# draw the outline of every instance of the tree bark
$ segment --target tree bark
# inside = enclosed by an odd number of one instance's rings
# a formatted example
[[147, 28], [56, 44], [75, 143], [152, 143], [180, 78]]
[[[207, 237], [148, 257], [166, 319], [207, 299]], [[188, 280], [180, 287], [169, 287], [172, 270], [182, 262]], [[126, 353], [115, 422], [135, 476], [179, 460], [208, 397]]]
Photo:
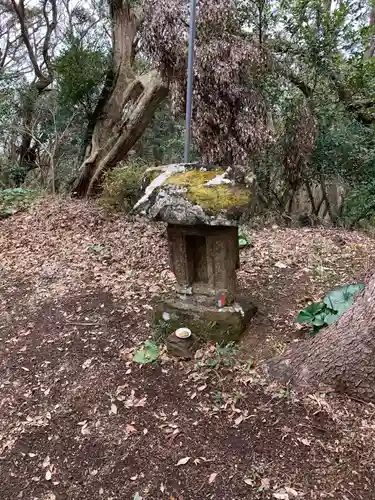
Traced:
[[[375, 37], [373, 36], [372, 35], [369, 46], [365, 52], [363, 56], [363, 62], [365, 62], [370, 61], [374, 54], [375, 50]], [[374, 27], [375, 25], [375, 6], [371, 1], [370, 8], [369, 23], [369, 27]]]
[[90, 145], [78, 176], [72, 183], [72, 190], [75, 195], [81, 197], [87, 197], [97, 192], [103, 175], [108, 170], [116, 166], [127, 154], [142, 135], [151, 121], [155, 111], [160, 102], [167, 96], [169, 90], [156, 70], [136, 79], [131, 83], [125, 93], [126, 98], [124, 115], [117, 124], [115, 123], [109, 128], [99, 120], [94, 129]]
[[22, 109], [21, 134], [21, 143], [19, 149], [19, 159], [18, 159], [20, 170], [17, 180], [17, 184], [23, 184], [27, 176], [28, 172], [37, 168], [38, 167], [36, 159], [36, 145], [32, 146], [33, 137], [31, 132], [33, 128], [33, 123], [36, 104], [40, 96], [47, 88], [51, 82], [44, 79], [44, 85], [41, 85], [41, 81], [30, 84], [29, 88], [24, 98]]
[[77, 177], [71, 182], [71, 190], [77, 197], [87, 197], [97, 192], [103, 173], [112, 168], [124, 158], [144, 132], [150, 122], [159, 103], [167, 96], [168, 88], [160, 74], [155, 70], [139, 77], [135, 76], [133, 71], [134, 53], [134, 42], [140, 20], [138, 13], [132, 10], [127, 0], [109, 0], [110, 11], [112, 20], [112, 36], [113, 50], [112, 63], [108, 74], [106, 86], [103, 90], [102, 97], [94, 114], [92, 122], [89, 126], [88, 141], [82, 164]]
[[289, 382], [298, 390], [305, 392], [317, 389], [322, 385], [330, 387], [339, 392], [345, 393], [352, 397], [368, 401], [375, 401], [375, 273], [365, 290], [357, 299], [354, 305], [341, 317], [337, 323], [320, 332], [314, 339], [298, 344], [283, 355], [272, 359], [264, 365], [266, 373], [271, 377], [285, 383]]

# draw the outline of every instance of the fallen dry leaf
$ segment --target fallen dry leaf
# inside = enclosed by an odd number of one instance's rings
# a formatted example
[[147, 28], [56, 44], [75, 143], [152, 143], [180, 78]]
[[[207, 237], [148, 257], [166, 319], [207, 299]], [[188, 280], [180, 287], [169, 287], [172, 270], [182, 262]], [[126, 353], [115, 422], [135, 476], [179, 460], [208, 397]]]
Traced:
[[270, 480], [267, 478], [262, 478], [261, 481], [261, 489], [262, 487], [264, 491], [265, 489], [265, 491], [270, 489]]
[[88, 424], [87, 422], [85, 423], [84, 424], [81, 429], [81, 434], [84, 435], [89, 435], [90, 433], [89, 426], [88, 428]]
[[244, 478], [244, 481], [247, 485], [254, 486], [254, 481], [252, 479], [248, 478]]
[[235, 424], [236, 426], [240, 425], [243, 421], [244, 420], [244, 416], [242, 415], [239, 416], [239, 417], [235, 419]]
[[294, 498], [298, 497], [299, 493], [294, 489], [289, 487], [284, 487], [285, 490], [288, 494], [289, 495], [293, 498]]
[[279, 268], [280, 269], [286, 269], [288, 266], [282, 262], [279, 261], [275, 263], [275, 267]]
[[144, 407], [146, 404], [147, 398], [145, 397], [137, 401], [134, 405], [136, 407]]
[[208, 483], [211, 484], [215, 481], [215, 480], [218, 474], [219, 473], [213, 473], [209, 476]]
[[305, 438], [297, 438], [298, 440], [299, 441], [306, 446], [311, 446], [311, 441]]
[[186, 457], [181, 459], [177, 462], [176, 466], [179, 466], [187, 464], [191, 458], [192, 457]]
[[292, 488], [288, 487], [284, 487], [274, 493], [273, 494], [273, 498], [277, 499], [278, 500], [290, 500], [293, 498], [297, 498], [299, 495], [297, 491]]
[[82, 368], [85, 369], [87, 369], [91, 365], [93, 358], [89, 358], [91, 359], [87, 359], [82, 365]]

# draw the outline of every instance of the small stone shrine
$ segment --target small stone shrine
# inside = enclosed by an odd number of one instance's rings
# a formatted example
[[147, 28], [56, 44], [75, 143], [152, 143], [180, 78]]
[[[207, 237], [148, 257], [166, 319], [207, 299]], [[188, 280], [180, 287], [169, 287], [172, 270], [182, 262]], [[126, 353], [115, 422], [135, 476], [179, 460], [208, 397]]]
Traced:
[[176, 277], [176, 291], [172, 294], [161, 297], [154, 303], [154, 322], [164, 321], [170, 333], [181, 327], [188, 327], [199, 339], [219, 342], [227, 342], [238, 339], [244, 330], [248, 321], [255, 314], [255, 307], [247, 300], [236, 295], [236, 271], [239, 267], [238, 220], [250, 203], [254, 179], [252, 175], [248, 175], [243, 167], [231, 167], [223, 169], [193, 164], [177, 164], [150, 170], [148, 179], [150, 183], [146, 189], [145, 194], [134, 207], [134, 212], [168, 224], [167, 229], [171, 269]]

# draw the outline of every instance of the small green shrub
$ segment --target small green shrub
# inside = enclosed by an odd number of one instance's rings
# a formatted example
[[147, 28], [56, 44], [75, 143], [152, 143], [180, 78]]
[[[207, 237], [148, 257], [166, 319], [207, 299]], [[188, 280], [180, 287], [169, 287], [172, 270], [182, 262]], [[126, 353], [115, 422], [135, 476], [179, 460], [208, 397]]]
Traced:
[[214, 349], [209, 358], [205, 363], [205, 365], [212, 368], [221, 366], [226, 367], [234, 366], [238, 351], [238, 346], [235, 342], [231, 342], [227, 343], [223, 342], [224, 343], [215, 343]]
[[[167, 337], [171, 334], [170, 327], [167, 322], [162, 319], [154, 323], [153, 327], [152, 336], [152, 340], [155, 344], [159, 345], [165, 343]], [[178, 319], [174, 314], [170, 315], [172, 316], [173, 320], [178, 320]]]
[[310, 324], [314, 327], [311, 335], [315, 336], [321, 329], [334, 323], [352, 306], [356, 297], [366, 286], [362, 283], [357, 284], [347, 285], [329, 292], [324, 298], [323, 301], [319, 302], [313, 303], [298, 314], [296, 321], [299, 323], [305, 323]]
[[347, 226], [352, 227], [359, 225], [360, 226], [368, 222], [372, 223], [375, 215], [375, 182], [372, 178], [370, 181], [362, 183], [361, 185], [352, 190], [345, 202], [343, 218]]
[[18, 162], [13, 162], [1, 157], [0, 160], [0, 188], [8, 189], [22, 184], [27, 174], [27, 170], [25, 166], [20, 166]]
[[108, 172], [105, 177], [103, 183], [103, 191], [101, 197], [101, 202], [105, 208], [120, 212], [128, 213], [138, 200], [142, 192], [142, 182], [145, 171], [149, 166], [140, 160], [127, 165], [118, 167]]
[[27, 188], [20, 187], [16, 188], [11, 188], [0, 190], [0, 218], [4, 218], [12, 216], [14, 213], [25, 210], [34, 202], [39, 195], [37, 191]]
[[89, 244], [87, 247], [87, 248], [90, 252], [99, 253], [103, 250], [104, 250], [105, 246], [101, 244]]

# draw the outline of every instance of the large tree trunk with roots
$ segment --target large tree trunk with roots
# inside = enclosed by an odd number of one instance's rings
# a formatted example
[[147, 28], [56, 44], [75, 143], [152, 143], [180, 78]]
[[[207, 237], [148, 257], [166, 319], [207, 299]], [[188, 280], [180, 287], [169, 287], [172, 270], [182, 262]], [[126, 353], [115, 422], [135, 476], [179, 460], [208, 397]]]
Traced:
[[343, 315], [336, 324], [322, 331], [313, 339], [297, 345], [282, 356], [272, 359], [265, 364], [266, 371], [271, 377], [283, 382], [290, 382], [292, 386], [303, 391], [312, 391], [322, 385], [328, 386], [339, 392], [343, 392], [352, 397], [368, 401], [375, 401], [375, 275], [373, 275], [366, 289], [360, 296], [350, 310]]
[[103, 173], [112, 168], [123, 159], [142, 135], [150, 122], [159, 103], [167, 96], [168, 88], [160, 74], [155, 70], [136, 78], [133, 71], [135, 40], [140, 20], [138, 11], [131, 9], [127, 0], [109, 0], [110, 11], [112, 22], [113, 51], [111, 68], [108, 74], [107, 81], [91, 125], [84, 157], [78, 176], [73, 181], [71, 185], [72, 192], [77, 196], [84, 197], [94, 194], [98, 189]]

